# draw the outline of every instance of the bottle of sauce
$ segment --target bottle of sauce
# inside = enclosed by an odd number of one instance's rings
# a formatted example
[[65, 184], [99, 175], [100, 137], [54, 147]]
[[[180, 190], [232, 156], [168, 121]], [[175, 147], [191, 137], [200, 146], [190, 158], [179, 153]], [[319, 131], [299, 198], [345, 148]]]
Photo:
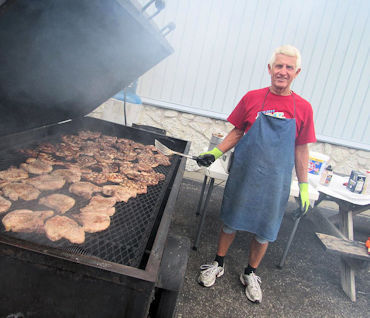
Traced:
[[333, 170], [330, 164], [329, 166], [327, 166], [325, 170], [322, 172], [320, 180], [320, 184], [326, 186], [328, 186], [329, 185], [332, 178], [333, 172]]

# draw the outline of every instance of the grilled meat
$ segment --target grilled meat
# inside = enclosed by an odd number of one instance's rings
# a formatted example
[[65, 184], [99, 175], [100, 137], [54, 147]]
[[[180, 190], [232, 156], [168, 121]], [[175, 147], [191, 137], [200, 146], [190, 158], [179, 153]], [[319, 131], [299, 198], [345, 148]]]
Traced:
[[147, 186], [144, 182], [129, 180], [130, 179], [125, 179], [124, 181], [119, 184], [125, 188], [132, 189], [138, 193], [136, 194], [143, 194], [147, 193]]
[[133, 189], [127, 188], [120, 185], [105, 185], [102, 190], [103, 194], [114, 197], [119, 201], [127, 202], [130, 198], [134, 197], [135, 198], [138, 192]]
[[114, 197], [104, 197], [100, 195], [97, 195], [92, 197], [89, 203], [86, 207], [80, 209], [81, 213], [88, 213], [92, 212], [105, 215], [112, 216], [115, 212], [115, 208], [114, 206], [116, 202], [116, 198]]
[[0, 171], [0, 179], [2, 179], [5, 183], [5, 181], [10, 182], [20, 181], [24, 179], [27, 179], [29, 175], [28, 174], [25, 170], [16, 168], [14, 167], [10, 167], [9, 169]]
[[29, 158], [25, 161], [28, 163], [22, 163], [20, 166], [21, 168], [30, 173], [35, 174], [45, 174], [51, 172], [53, 168], [51, 167], [53, 166], [39, 159], [31, 158]]
[[72, 243], [78, 244], [82, 244], [85, 240], [85, 233], [82, 227], [78, 225], [78, 223], [70, 218], [66, 216], [60, 216], [58, 215], [51, 218], [46, 221], [44, 227], [46, 235], [51, 241], [56, 241], [64, 238], [68, 240]]
[[99, 132], [94, 132], [87, 130], [81, 130], [83, 131], [79, 131], [78, 134], [79, 138], [84, 139], [96, 139], [100, 137], [101, 135], [101, 133]]
[[97, 172], [93, 171], [89, 170], [91, 171], [84, 171], [82, 174], [82, 178], [91, 182], [98, 184], [103, 184], [107, 182], [107, 174], [105, 173]]
[[62, 177], [66, 182], [70, 183], [74, 183], [80, 181], [81, 177], [81, 173], [79, 170], [73, 169], [57, 169], [52, 172], [51, 175], [56, 176]]
[[41, 190], [55, 190], [59, 189], [63, 187], [65, 183], [65, 181], [62, 176], [50, 175], [39, 175], [41, 176], [34, 177], [26, 180], [26, 182], [32, 185], [38, 189]]
[[1, 196], [0, 197], [0, 213], [4, 213], [4, 212], [8, 211], [12, 203], [10, 202], [12, 201], [7, 200]]
[[57, 147], [54, 145], [50, 143], [44, 143], [40, 144], [37, 148], [38, 150], [43, 152], [46, 153], [52, 154], [56, 152]]
[[162, 154], [155, 154], [154, 157], [156, 161], [159, 165], [168, 166], [172, 165], [171, 164], [171, 163], [168, 157]]
[[97, 163], [97, 159], [96, 161], [93, 157], [82, 155], [76, 159], [76, 160], [78, 164], [82, 167], [88, 167]]
[[51, 194], [51, 195], [44, 197], [40, 198], [39, 200], [39, 204], [44, 205], [57, 211], [57, 212], [64, 213], [71, 209], [75, 204], [75, 200], [72, 198], [66, 195], [62, 194]]
[[89, 182], [76, 182], [69, 187], [69, 191], [79, 196], [81, 196], [87, 199], [90, 199], [93, 192], [101, 192], [102, 188], [93, 184]]
[[9, 183], [3, 187], [3, 194], [7, 197], [14, 201], [18, 200], [20, 198], [26, 201], [37, 199], [40, 193], [40, 191], [33, 186], [34, 185], [23, 183]]
[[96, 213], [94, 212], [84, 212], [73, 217], [81, 224], [82, 224], [82, 227], [85, 232], [92, 233], [102, 231], [108, 228], [110, 224], [110, 218], [108, 215]]
[[16, 210], [12, 211], [5, 215], [2, 221], [6, 231], [21, 232], [33, 232], [44, 233], [44, 221], [52, 216], [53, 216], [54, 212], [50, 210], [46, 211], [34, 211], [26, 209]]
[[99, 141], [101, 144], [108, 145], [112, 145], [116, 143], [117, 139], [118, 138], [114, 136], [102, 135], [101, 135], [99, 139]]
[[107, 177], [108, 181], [115, 183], [120, 183], [124, 181], [126, 179], [127, 179], [123, 174], [119, 173], [110, 173], [106, 175], [108, 176]]

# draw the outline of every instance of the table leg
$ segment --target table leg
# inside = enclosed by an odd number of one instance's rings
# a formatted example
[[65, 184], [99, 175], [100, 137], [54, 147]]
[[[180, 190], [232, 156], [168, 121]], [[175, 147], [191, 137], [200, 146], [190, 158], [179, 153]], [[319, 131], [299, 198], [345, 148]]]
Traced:
[[[341, 285], [343, 290], [350, 299], [354, 302], [356, 301], [355, 273], [351, 266], [347, 263], [343, 257], [341, 257], [341, 262], [340, 266], [341, 274]], [[353, 219], [352, 212], [346, 204], [339, 204], [340, 222], [340, 229], [347, 239], [353, 240]]]
[[197, 216], [200, 215], [201, 208], [203, 201], [204, 193], [206, 185], [208, 178], [209, 177], [205, 176], [204, 179], [201, 191], [200, 199], [199, 200], [197, 209], [196, 214]]
[[212, 178], [210, 180], [210, 184], [209, 184], [207, 193], [206, 197], [201, 213], [201, 219], [199, 224], [195, 242], [193, 248], [193, 250], [197, 250], [199, 243], [200, 237], [204, 223], [206, 214], [206, 209], [210, 199], [211, 194], [213, 190], [214, 180], [216, 179]]

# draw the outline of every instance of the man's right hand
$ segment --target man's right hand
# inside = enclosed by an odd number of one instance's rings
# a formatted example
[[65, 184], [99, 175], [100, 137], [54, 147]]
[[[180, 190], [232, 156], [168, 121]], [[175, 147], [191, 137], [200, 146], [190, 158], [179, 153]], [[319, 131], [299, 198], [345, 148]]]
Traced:
[[209, 167], [215, 160], [222, 156], [223, 152], [216, 147], [211, 150], [207, 152], [203, 153], [200, 154], [196, 160], [198, 165], [201, 166]]

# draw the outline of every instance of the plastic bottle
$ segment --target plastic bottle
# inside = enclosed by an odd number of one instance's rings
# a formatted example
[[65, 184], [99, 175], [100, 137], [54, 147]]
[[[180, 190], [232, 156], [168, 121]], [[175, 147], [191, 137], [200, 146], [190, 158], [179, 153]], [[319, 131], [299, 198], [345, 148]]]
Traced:
[[327, 166], [323, 172], [322, 172], [320, 180], [320, 184], [325, 185], [323, 186], [327, 186], [329, 185], [332, 178], [333, 172], [333, 170], [330, 164], [329, 166]]

